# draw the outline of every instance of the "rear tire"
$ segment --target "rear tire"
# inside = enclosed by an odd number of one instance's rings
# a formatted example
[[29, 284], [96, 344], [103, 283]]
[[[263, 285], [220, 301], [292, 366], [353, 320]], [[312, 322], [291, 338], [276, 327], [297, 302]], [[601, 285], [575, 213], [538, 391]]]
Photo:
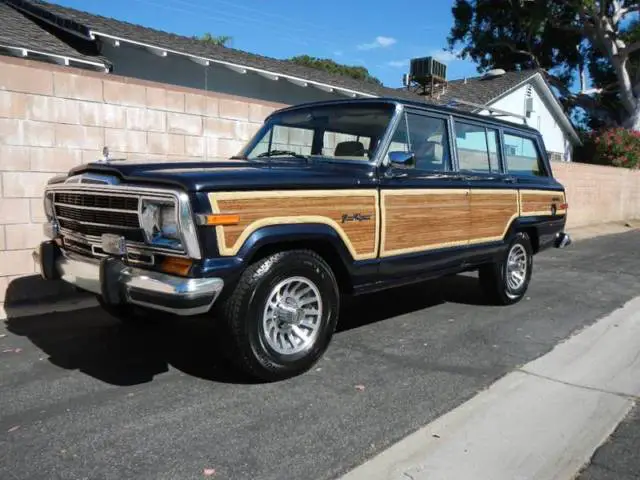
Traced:
[[479, 271], [479, 281], [488, 298], [494, 303], [500, 305], [510, 305], [518, 302], [524, 297], [531, 279], [533, 251], [530, 240], [527, 234], [519, 231], [513, 238], [498, 261], [481, 267]]
[[244, 271], [233, 293], [222, 305], [222, 320], [230, 337], [228, 357], [240, 369], [255, 378], [264, 381], [277, 381], [301, 374], [313, 366], [327, 349], [336, 327], [339, 310], [339, 292], [335, 277], [331, 269], [323, 259], [311, 250], [292, 250], [279, 252], [257, 261]]

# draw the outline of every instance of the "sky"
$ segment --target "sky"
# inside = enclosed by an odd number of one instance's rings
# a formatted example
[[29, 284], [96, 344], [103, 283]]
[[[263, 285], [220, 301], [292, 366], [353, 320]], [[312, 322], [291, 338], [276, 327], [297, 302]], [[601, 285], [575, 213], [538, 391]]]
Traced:
[[284, 58], [304, 54], [322, 58], [330, 58], [339, 63], [364, 66], [387, 86], [401, 86], [403, 73], [408, 73], [410, 57], [433, 56], [448, 65], [447, 78], [452, 79], [478, 75], [474, 64], [443, 50], [453, 19], [451, 12], [452, 0], [426, 0], [421, 4], [412, 8], [410, 3], [385, 0], [323, 0], [319, 2], [308, 0], [48, 0], [62, 5], [154, 28], [190, 36], [209, 32], [215, 35], [228, 35], [232, 37], [231, 47], [274, 58]]

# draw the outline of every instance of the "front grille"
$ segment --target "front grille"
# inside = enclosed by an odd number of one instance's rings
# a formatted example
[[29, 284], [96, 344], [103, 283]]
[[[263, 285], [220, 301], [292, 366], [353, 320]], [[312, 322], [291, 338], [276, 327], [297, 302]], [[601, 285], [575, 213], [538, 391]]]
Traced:
[[104, 209], [129, 210], [137, 213], [139, 199], [135, 196], [111, 195], [83, 193], [57, 192], [55, 195], [55, 201], [58, 205], [62, 204], [66, 205], [84, 207], [90, 207]]
[[114, 234], [125, 237], [125, 239], [132, 242], [143, 243], [145, 239], [144, 234], [142, 229], [129, 229], [116, 226], [90, 225], [80, 223], [76, 221], [58, 218], [58, 221], [61, 228], [87, 236], [100, 237], [104, 234]]
[[102, 234], [112, 234], [124, 237], [127, 244], [127, 260], [133, 263], [151, 265], [155, 263], [153, 252], [165, 250], [159, 247], [152, 247], [146, 244], [144, 231], [141, 227], [139, 216], [139, 208], [143, 198], [157, 198], [176, 201], [170, 193], [153, 192], [149, 194], [143, 192], [99, 189], [91, 190], [86, 187], [75, 188], [70, 186], [62, 189], [53, 189], [48, 193], [53, 195], [53, 210], [65, 242], [65, 248], [80, 254], [95, 257], [106, 256], [102, 249]]
[[54, 192], [54, 208], [55, 214], [61, 228], [86, 236], [99, 237], [104, 234], [115, 234], [124, 236], [127, 241], [143, 243], [145, 239], [139, 222], [138, 211], [139, 197], [131, 195], [113, 194], [97, 194], [89, 192]]
[[124, 227], [139, 228], [139, 220], [137, 212], [131, 213], [117, 211], [101, 210], [77, 209], [73, 207], [59, 204], [55, 206], [55, 215], [60, 218], [82, 222], [88, 222], [96, 224], [112, 225], [116, 225]]

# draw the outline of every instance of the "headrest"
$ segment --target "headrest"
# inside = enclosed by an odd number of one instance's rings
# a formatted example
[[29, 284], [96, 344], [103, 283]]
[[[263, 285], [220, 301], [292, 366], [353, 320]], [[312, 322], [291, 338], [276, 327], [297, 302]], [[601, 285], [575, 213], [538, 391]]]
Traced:
[[345, 141], [337, 144], [335, 150], [334, 155], [337, 157], [361, 157], [365, 156], [365, 150], [364, 146], [361, 142], [357, 141]]

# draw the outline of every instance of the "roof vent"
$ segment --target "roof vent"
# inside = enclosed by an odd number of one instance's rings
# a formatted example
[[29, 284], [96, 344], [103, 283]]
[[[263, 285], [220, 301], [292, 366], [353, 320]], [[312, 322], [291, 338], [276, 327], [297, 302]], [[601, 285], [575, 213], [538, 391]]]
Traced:
[[507, 72], [503, 69], [492, 69], [487, 72], [484, 76], [484, 78], [492, 78], [501, 76], [505, 74]]

